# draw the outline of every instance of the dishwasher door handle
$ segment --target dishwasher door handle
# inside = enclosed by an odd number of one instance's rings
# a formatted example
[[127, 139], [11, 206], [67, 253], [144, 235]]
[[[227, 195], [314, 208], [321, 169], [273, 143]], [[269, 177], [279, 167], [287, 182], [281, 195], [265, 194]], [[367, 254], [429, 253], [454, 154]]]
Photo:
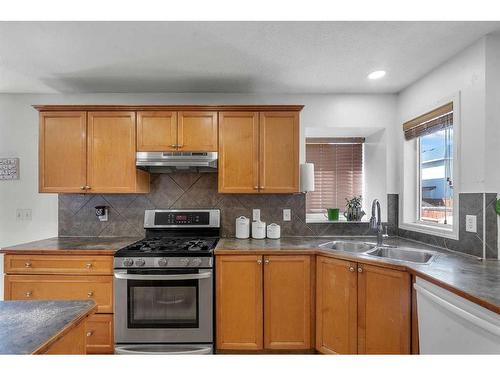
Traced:
[[[414, 284], [415, 290], [434, 302], [435, 303], [465, 320], [499, 337], [500, 337], [500, 327], [465, 310], [451, 303], [431, 292], [426, 289], [420, 285]], [[418, 305], [418, 299], [417, 302]]]

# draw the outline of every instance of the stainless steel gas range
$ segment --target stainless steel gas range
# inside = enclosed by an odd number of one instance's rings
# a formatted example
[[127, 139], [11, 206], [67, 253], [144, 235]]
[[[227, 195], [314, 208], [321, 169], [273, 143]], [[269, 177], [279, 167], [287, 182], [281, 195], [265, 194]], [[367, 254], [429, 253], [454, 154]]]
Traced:
[[209, 354], [213, 352], [213, 251], [218, 241], [220, 229], [220, 210], [147, 210], [145, 214], [146, 238], [117, 251], [114, 260], [115, 351], [118, 354]]

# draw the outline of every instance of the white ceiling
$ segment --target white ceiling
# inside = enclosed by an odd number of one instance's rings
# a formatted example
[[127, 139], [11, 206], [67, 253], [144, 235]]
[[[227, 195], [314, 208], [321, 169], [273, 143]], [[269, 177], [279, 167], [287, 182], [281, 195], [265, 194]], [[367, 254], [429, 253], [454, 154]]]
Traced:
[[[487, 33], [500, 29], [500, 22], [0, 22], [0, 92], [9, 93], [192, 92], [285, 93], [396, 93]], [[381, 69], [387, 70], [387, 76], [380, 81], [369, 81], [366, 77], [369, 72]]]

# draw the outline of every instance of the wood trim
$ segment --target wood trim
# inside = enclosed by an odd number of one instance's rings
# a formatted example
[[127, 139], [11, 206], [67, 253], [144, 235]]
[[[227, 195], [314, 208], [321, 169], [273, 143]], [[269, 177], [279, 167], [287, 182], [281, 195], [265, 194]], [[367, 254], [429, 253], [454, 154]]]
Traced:
[[[60, 331], [55, 335], [42, 344], [31, 353], [34, 354], [42, 354], [50, 350], [51, 346], [55, 344], [60, 340], [64, 338], [67, 334], [70, 334], [72, 330], [78, 328], [80, 325], [80, 328], [84, 328], [84, 323], [85, 319], [97, 311], [97, 305], [94, 305], [80, 315], [67, 325]], [[79, 324], [83, 324], [82, 326]]]
[[246, 112], [271, 111], [301, 111], [304, 107], [304, 105], [33, 105], [32, 107], [41, 112], [48, 111], [242, 111]]
[[404, 123], [403, 124], [403, 131], [407, 131], [420, 125], [421, 124], [439, 116], [441, 116], [452, 111], [453, 111], [453, 102], [450, 102], [433, 110], [426, 113]]
[[411, 286], [410, 284], [411, 292], [411, 354], [419, 354], [419, 336], [418, 323], [417, 300], [417, 296], [415, 288], [413, 286], [416, 281], [416, 278], [413, 274], [411, 277]]

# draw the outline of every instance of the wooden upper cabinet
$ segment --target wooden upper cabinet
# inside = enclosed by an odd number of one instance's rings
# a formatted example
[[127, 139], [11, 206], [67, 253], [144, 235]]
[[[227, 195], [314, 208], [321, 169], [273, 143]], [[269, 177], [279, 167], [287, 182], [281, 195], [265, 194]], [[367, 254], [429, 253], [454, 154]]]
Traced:
[[149, 188], [149, 174], [141, 170], [136, 169], [135, 162], [136, 139], [135, 122], [135, 112], [88, 112], [87, 162], [87, 182], [89, 192], [110, 193], [148, 192]]
[[263, 304], [262, 255], [225, 255], [216, 257], [216, 317], [217, 321], [216, 328], [216, 349], [221, 350], [259, 350], [263, 349]]
[[189, 111], [178, 112], [178, 151], [193, 151], [216, 152], [218, 148], [218, 123], [217, 112]]
[[357, 354], [357, 278], [356, 263], [327, 257], [318, 256], [316, 262], [316, 349], [321, 353]]
[[311, 317], [312, 301], [314, 300], [311, 279], [311, 265], [310, 256], [296, 255], [264, 256], [264, 348], [269, 349], [309, 349], [313, 347], [311, 330], [314, 326]]
[[410, 354], [410, 334], [411, 330], [410, 317], [410, 275], [406, 272], [380, 267], [362, 264], [358, 264], [358, 354]]
[[177, 143], [177, 112], [167, 111], [137, 111], [137, 151], [175, 151]]
[[260, 147], [259, 188], [261, 192], [268, 193], [291, 193], [299, 191], [299, 112], [260, 112]]
[[39, 116], [39, 191], [49, 193], [64, 192], [62, 193], [83, 192], [86, 184], [86, 112], [41, 112]]
[[222, 193], [258, 193], [258, 178], [259, 140], [258, 136], [259, 128], [259, 119], [258, 112], [219, 112], [219, 149], [218, 190]]

